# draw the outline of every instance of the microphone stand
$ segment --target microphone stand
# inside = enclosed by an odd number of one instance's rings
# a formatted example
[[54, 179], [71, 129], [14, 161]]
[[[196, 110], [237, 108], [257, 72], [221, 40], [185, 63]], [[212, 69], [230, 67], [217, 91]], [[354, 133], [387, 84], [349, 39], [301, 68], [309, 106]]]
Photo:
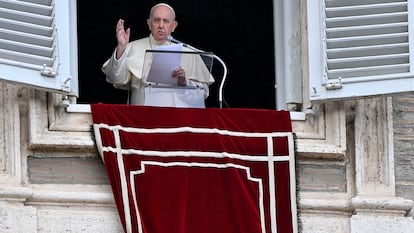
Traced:
[[219, 108], [222, 108], [223, 96], [223, 92], [224, 84], [227, 74], [227, 68], [225, 64], [220, 57], [217, 56], [213, 54], [213, 57], [220, 62], [223, 68], [223, 74], [221, 82], [219, 88]]
[[[223, 98], [224, 83], [226, 79], [227, 75], [227, 67], [223, 60], [219, 57], [217, 55], [213, 54], [213, 58], [219, 61], [221, 64], [223, 68], [223, 74], [219, 88], [219, 108], [222, 108]], [[205, 51], [198, 49], [192, 46], [182, 42], [175, 39], [173, 39], [170, 35], [169, 40], [175, 43], [181, 43], [183, 46], [188, 48], [197, 52], [205, 52]]]

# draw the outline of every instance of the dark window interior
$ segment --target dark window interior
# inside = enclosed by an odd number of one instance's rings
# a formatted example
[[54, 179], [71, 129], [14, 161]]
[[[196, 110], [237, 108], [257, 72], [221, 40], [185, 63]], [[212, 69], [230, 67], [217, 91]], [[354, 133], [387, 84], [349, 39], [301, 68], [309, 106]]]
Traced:
[[[275, 84], [273, 30], [273, 11], [272, 0], [255, 1], [251, 0], [223, 0], [219, 1], [203, 0], [176, 0], [168, 2], [176, 11], [178, 26], [173, 35], [177, 39], [200, 49], [214, 53], [226, 63], [228, 70], [227, 80], [224, 87], [224, 94], [223, 107], [240, 108], [256, 108], [275, 109]], [[150, 7], [159, 1], [141, 0], [101, 0], [99, 1], [78, 1], [78, 32], [79, 54], [79, 93], [78, 103], [126, 103], [127, 91], [116, 89], [110, 84], [105, 81], [105, 77], [101, 71], [101, 66], [112, 53], [116, 45], [115, 26], [118, 19], [123, 18], [131, 29], [131, 40], [150, 35], [146, 22]], [[210, 96], [206, 101], [207, 107], [218, 107], [218, 88], [223, 73], [220, 63], [215, 61], [213, 67], [213, 74], [216, 79], [216, 83], [210, 87]]]

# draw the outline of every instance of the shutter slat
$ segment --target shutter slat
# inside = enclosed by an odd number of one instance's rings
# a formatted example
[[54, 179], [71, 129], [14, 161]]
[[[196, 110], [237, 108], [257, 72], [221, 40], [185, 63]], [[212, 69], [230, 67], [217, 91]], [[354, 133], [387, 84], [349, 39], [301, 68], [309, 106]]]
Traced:
[[358, 0], [325, 0], [325, 5], [328, 7], [337, 7], [352, 6], [354, 7], [360, 5], [368, 5], [385, 3], [388, 4], [404, 2], [407, 2], [403, 0], [362, 0], [364, 1]]
[[0, 28], [3, 29], [7, 29], [11, 31], [21, 32], [45, 36], [52, 37], [53, 32], [54, 28], [51, 26], [45, 26], [37, 24], [28, 23], [19, 21], [5, 19], [1, 18], [0, 21]]
[[334, 59], [328, 59], [327, 61], [329, 70], [357, 67], [366, 67], [380, 65], [402, 64], [409, 63], [409, 53], [405, 54], [392, 54], [377, 56], [357, 57], [353, 57]]
[[36, 45], [7, 40], [1, 39], [0, 40], [0, 49], [1, 49], [18, 52], [23, 53], [31, 54], [39, 56], [48, 57], [52, 57], [53, 55], [53, 49], [49, 47], [36, 46]]
[[47, 66], [52, 66], [54, 61], [51, 57], [45, 57], [33, 55], [25, 53], [21, 53], [2, 49], [0, 49], [0, 58], [10, 60], [21, 62], [39, 66], [39, 68], [45, 64]]
[[338, 17], [355, 16], [360, 15], [381, 14], [395, 12], [402, 12], [406, 10], [407, 6], [407, 2], [396, 2], [394, 3], [381, 4], [361, 5], [346, 6], [336, 7], [327, 7], [325, 13], [326, 11], [326, 16], [329, 18], [335, 16], [333, 17]]
[[382, 35], [371, 35], [354, 37], [340, 38], [327, 39], [328, 55], [331, 49], [336, 48], [345, 48], [354, 47], [367, 46], [380, 45], [389, 44], [404, 43], [408, 42], [408, 32], [403, 33], [399, 33]]
[[21, 22], [24, 22], [38, 25], [49, 26], [51, 25], [53, 19], [50, 15], [46, 15], [48, 16], [19, 11], [16, 11], [8, 9], [0, 8], [0, 15], [1, 15], [3, 19], [7, 19], [16, 21], [17, 20]]
[[326, 21], [327, 28], [347, 27], [365, 25], [370, 25], [385, 24], [403, 22], [407, 22], [408, 16], [408, 12], [399, 12], [397, 13], [382, 14], [374, 15], [363, 15], [357, 16], [337, 17], [327, 18]]
[[50, 15], [53, 10], [51, 6], [51, 0], [46, 1], [42, 3], [42, 2], [38, 0], [30, 1], [16, 1], [4, 0], [0, 0], [0, 8], [8, 9], [18, 11], [31, 13], [39, 15]]
[[52, 37], [48, 37], [40, 35], [32, 34], [25, 33], [7, 30], [1, 29], [0, 27], [0, 38], [7, 40], [15, 41], [20, 42], [26, 44], [31, 44], [39, 46], [49, 47], [53, 47], [54, 38]]
[[52, 5], [52, 1], [54, 0], [20, 0], [27, 3], [31, 3], [36, 5], [41, 4], [39, 5], [50, 6]]
[[404, 73], [409, 72], [410, 67], [409, 64], [396, 64], [398, 65], [376, 66], [367, 67], [359, 68], [351, 68], [345, 69], [331, 70], [327, 73], [332, 79], [336, 79], [341, 78], [350, 79], [357, 76], [357, 77], [364, 76], [376, 76], [392, 74], [399, 73]]
[[409, 52], [408, 47], [408, 43], [399, 43], [395, 44], [392, 44], [376, 45], [360, 47], [352, 47], [336, 49], [331, 49], [328, 55], [328, 59], [332, 59], [348, 57], [356, 57], [371, 56], [375, 56], [389, 54], [396, 54], [407, 53]]
[[367, 35], [384, 34], [402, 33], [408, 31], [408, 23], [406, 22], [400, 22], [396, 23], [388, 24], [366, 25], [349, 27], [340, 27], [327, 29], [326, 31], [328, 38], [332, 38], [351, 37]]

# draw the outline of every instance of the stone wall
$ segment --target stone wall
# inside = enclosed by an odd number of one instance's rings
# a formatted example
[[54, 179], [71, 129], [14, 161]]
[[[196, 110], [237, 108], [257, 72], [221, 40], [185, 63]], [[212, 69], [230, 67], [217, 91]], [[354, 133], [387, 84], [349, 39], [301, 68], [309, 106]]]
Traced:
[[[393, 98], [394, 135], [395, 169], [396, 195], [402, 197], [409, 199], [414, 200], [414, 94], [399, 96]], [[414, 215], [413, 210], [410, 215]]]

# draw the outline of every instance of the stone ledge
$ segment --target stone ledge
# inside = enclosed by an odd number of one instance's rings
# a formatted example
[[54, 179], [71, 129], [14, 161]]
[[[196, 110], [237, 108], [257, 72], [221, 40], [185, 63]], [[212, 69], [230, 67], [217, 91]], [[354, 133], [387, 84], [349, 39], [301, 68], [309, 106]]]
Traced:
[[406, 216], [409, 211], [413, 208], [413, 201], [411, 200], [398, 197], [387, 196], [383, 197], [361, 196], [353, 197], [351, 201], [354, 209], [357, 214], [381, 214], [393, 216]]

